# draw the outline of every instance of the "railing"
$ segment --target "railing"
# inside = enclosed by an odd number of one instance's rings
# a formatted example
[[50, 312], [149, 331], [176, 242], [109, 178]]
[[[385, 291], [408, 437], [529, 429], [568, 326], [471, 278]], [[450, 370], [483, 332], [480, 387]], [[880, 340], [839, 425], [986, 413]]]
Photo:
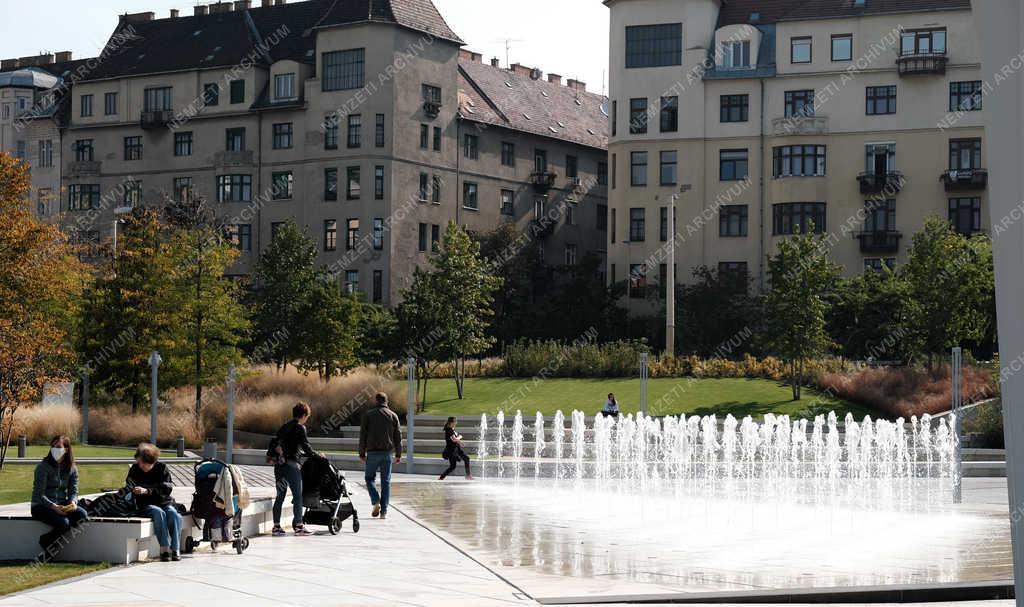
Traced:
[[987, 189], [988, 173], [987, 169], [953, 169], [945, 172], [941, 175], [940, 180], [944, 182], [946, 191], [951, 192], [979, 190]]
[[143, 111], [141, 114], [140, 124], [142, 129], [152, 129], [165, 127], [174, 120], [174, 112], [170, 110], [158, 110], [154, 111]]
[[862, 253], [870, 254], [883, 253], [894, 253], [898, 252], [903, 233], [896, 231], [866, 231], [855, 234], [860, 242], [860, 249]]
[[546, 171], [536, 171], [530, 174], [530, 181], [534, 186], [535, 190], [539, 193], [545, 193], [552, 188], [555, 184], [557, 177], [554, 172]]
[[423, 104], [423, 110], [426, 115], [431, 118], [435, 118], [439, 115], [441, 108], [441, 104], [436, 102], [430, 101], [425, 101]]
[[898, 71], [900, 76], [912, 75], [945, 74], [948, 62], [948, 56], [944, 53], [923, 53], [901, 54], [897, 56], [897, 63]]
[[860, 192], [863, 194], [873, 194], [888, 193], [895, 194], [899, 192], [904, 184], [905, 178], [900, 172], [880, 173], [867, 172], [859, 174], [857, 178], [860, 185]]

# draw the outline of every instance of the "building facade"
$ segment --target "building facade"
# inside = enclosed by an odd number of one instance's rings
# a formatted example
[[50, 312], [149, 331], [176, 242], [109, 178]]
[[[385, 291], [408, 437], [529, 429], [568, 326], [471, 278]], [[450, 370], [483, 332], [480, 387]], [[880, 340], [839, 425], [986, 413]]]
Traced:
[[[123, 16], [103, 53], [73, 85], [67, 99], [67, 118], [60, 123], [63, 167], [59, 220], [85, 242], [109, 243], [118, 213], [134, 206], [199, 195], [214, 204], [228, 237], [242, 252], [232, 275], [246, 276], [280, 224], [293, 220], [318, 242], [320, 266], [372, 302], [393, 306], [452, 221], [483, 232], [509, 220], [543, 246], [547, 260], [559, 264], [590, 252], [604, 256], [605, 238], [595, 214], [607, 203], [597, 175], [605, 156], [607, 120], [599, 96], [586, 93], [581, 82], [570, 86], [542, 79], [539, 71], [482, 64], [480, 56], [460, 50], [463, 44], [429, 0], [312, 0], [291, 3], [265, 0], [257, 7], [246, 1], [197, 6], [192, 15], [158, 19], [150, 12]], [[555, 208], [547, 222], [536, 222], [537, 213]], [[509, 119], [509, 115], [532, 114], [530, 120]]]
[[632, 297], [644, 297], [652, 289], [664, 296], [669, 207], [677, 196], [677, 282], [686, 282], [697, 265], [748, 275], [761, 290], [766, 287], [766, 260], [781, 239], [811, 225], [826, 235], [830, 253], [849, 275], [905, 261], [911, 238], [930, 214], [946, 217], [964, 234], [982, 232], [989, 223], [983, 120], [984, 84], [969, 0], [729, 1], [605, 0], [611, 12], [611, 85], [609, 281], [630, 279]]

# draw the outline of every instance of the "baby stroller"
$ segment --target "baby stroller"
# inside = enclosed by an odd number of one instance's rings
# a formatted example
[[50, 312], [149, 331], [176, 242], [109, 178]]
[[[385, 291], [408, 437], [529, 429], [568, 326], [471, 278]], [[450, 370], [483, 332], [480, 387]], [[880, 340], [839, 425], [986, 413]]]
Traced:
[[[185, 540], [184, 553], [192, 553], [199, 544], [209, 542], [213, 550], [217, 549], [218, 544], [230, 542], [238, 554], [242, 554], [249, 546], [249, 540], [243, 536], [241, 531], [242, 517], [239, 506], [238, 481], [232, 474], [231, 468], [223, 461], [206, 459], [195, 464], [195, 491], [190, 511], [197, 525], [202, 519], [203, 539], [198, 541], [190, 535]], [[234, 489], [232, 497], [234, 516], [227, 516], [224, 507], [217, 502], [217, 491], [222, 475], [229, 475]]]
[[302, 464], [303, 490], [303, 499], [306, 510], [303, 519], [304, 523], [321, 526], [327, 526], [332, 535], [338, 534], [342, 527], [342, 522], [352, 516], [352, 532], [358, 533], [360, 526], [357, 513], [348, 491], [344, 474], [333, 466], [327, 458], [318, 455], [309, 458]]

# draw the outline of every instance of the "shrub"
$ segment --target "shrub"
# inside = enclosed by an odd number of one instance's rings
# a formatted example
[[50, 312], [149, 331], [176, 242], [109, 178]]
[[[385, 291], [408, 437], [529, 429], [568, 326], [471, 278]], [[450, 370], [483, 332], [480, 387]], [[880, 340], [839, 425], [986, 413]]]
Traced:
[[964, 425], [964, 430], [969, 433], [978, 434], [984, 447], [989, 448], [1001, 449], [1005, 447], [1005, 441], [1001, 403], [997, 402], [978, 406], [974, 412], [974, 416], [966, 419]]
[[15, 415], [13, 437], [25, 435], [30, 443], [47, 443], [54, 435], [66, 435], [75, 440], [79, 435], [81, 428], [81, 418], [79, 412], [76, 408], [64, 406], [33, 406], [20, 408]]
[[[151, 440], [150, 416], [148, 412], [132, 414], [127, 406], [119, 405], [109, 407], [90, 409], [89, 442], [93, 444], [128, 446]], [[184, 437], [187, 445], [192, 448], [199, 448], [204, 437], [202, 430], [197, 426], [191, 406], [184, 407], [162, 405], [158, 413], [158, 424], [157, 445], [166, 448], [175, 444], [178, 437]]]

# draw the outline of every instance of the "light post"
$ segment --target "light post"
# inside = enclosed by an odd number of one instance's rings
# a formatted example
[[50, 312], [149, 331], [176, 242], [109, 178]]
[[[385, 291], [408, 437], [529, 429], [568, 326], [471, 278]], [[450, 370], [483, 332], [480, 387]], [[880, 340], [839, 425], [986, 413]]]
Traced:
[[149, 361], [151, 368], [151, 443], [157, 445], [157, 421], [158, 399], [158, 371], [159, 367], [162, 362], [162, 358], [156, 350], [153, 350], [150, 357]]
[[675, 344], [676, 316], [676, 295], [675, 291], [676, 257], [676, 240], [678, 235], [676, 221], [676, 207], [678, 199], [693, 188], [690, 184], [684, 184], [680, 186], [679, 193], [672, 194], [669, 215], [669, 249], [666, 282], [666, 344], [665, 351], [667, 355], [674, 356], [676, 352]]
[[233, 363], [229, 365], [227, 383], [226, 401], [227, 415], [226, 441], [225, 454], [225, 461], [228, 465], [233, 463], [233, 454], [235, 413], [234, 400], [236, 380], [236, 367]]
[[414, 465], [415, 417], [417, 405], [416, 400], [416, 357], [410, 356], [407, 361], [407, 384], [408, 392], [407, 421], [407, 429], [406, 470], [407, 474], [413, 474], [415, 469]]
[[113, 236], [112, 240], [113, 254], [114, 261], [117, 259], [118, 229], [118, 225], [125, 222], [118, 216], [128, 214], [132, 212], [133, 208], [129, 206], [116, 207], [113, 212], [115, 216], [113, 223]]

